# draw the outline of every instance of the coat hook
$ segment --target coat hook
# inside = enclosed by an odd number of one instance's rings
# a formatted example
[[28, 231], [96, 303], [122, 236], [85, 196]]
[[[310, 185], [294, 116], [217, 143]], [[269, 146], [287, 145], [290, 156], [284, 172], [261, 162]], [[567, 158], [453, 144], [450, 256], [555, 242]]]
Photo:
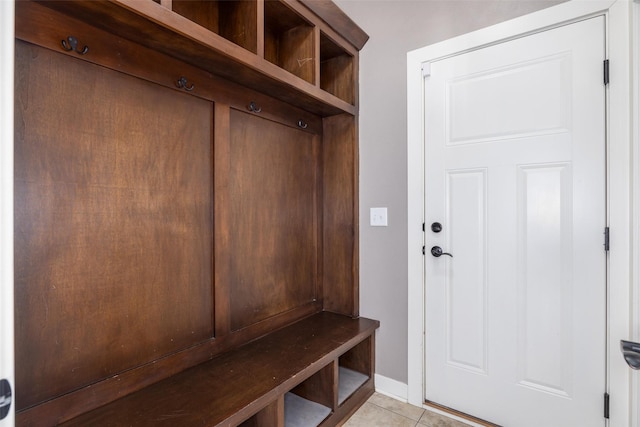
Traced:
[[188, 81], [186, 77], [182, 76], [183, 77], [180, 77], [176, 84], [177, 87], [182, 89], [182, 88], [188, 91], [192, 91], [194, 88], [195, 87], [193, 83], [192, 82], [190, 86], [187, 85]]
[[248, 108], [249, 111], [256, 113], [260, 113], [262, 110], [261, 108], [257, 106], [257, 104], [253, 101], [251, 101], [247, 108]]
[[78, 39], [72, 36], [68, 36], [66, 40], [62, 40], [61, 43], [64, 50], [68, 51], [72, 51], [72, 50], [81, 55], [83, 55], [87, 53], [89, 49], [87, 45], [86, 47], [86, 44], [82, 50], [78, 50]]
[[298, 127], [302, 129], [306, 129], [308, 126], [308, 125], [304, 120], [300, 119], [297, 123]]

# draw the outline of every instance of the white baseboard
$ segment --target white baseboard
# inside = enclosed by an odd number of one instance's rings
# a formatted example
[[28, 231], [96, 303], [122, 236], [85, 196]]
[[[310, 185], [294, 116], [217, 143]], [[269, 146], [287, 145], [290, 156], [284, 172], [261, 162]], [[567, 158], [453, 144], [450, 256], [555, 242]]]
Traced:
[[407, 384], [398, 381], [375, 373], [375, 384], [376, 392], [393, 398], [402, 401], [406, 403], [408, 398], [408, 388]]

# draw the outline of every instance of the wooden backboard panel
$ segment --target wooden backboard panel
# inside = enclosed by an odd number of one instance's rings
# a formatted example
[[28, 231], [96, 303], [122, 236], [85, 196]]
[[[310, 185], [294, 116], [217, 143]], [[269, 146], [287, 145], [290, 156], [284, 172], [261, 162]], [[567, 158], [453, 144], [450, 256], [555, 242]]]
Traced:
[[325, 310], [354, 316], [358, 316], [359, 298], [359, 255], [358, 200], [358, 159], [357, 144], [353, 143], [357, 131], [355, 119], [347, 115], [337, 115], [324, 119], [323, 144], [323, 172], [324, 176], [323, 199], [323, 243], [325, 248], [332, 248], [325, 251], [323, 259], [323, 301]]
[[20, 410], [212, 338], [213, 332], [212, 252], [212, 103], [34, 46], [17, 41], [16, 62], [15, 253], [16, 361], [17, 402]]
[[319, 142], [314, 135], [240, 111], [231, 110], [230, 162], [229, 184], [231, 188], [230, 215], [230, 275], [228, 279], [230, 290], [231, 330], [237, 330], [316, 300], [318, 293], [319, 221], [318, 216]]

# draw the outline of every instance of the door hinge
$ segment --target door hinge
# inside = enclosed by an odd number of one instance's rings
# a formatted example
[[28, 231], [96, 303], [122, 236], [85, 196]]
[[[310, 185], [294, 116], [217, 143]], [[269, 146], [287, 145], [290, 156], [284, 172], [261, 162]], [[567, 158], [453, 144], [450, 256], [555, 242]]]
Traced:
[[422, 248], [422, 254], [425, 255], [425, 251], [426, 249], [424, 245]]
[[609, 251], [610, 249], [610, 231], [609, 227], [605, 227], [604, 236], [604, 247], [605, 251]]
[[605, 59], [603, 63], [603, 69], [604, 85], [608, 85], [610, 81], [609, 76], [609, 59]]
[[425, 232], [425, 224], [423, 221], [422, 227], [422, 231]]
[[430, 62], [423, 62], [422, 65], [421, 70], [422, 68], [422, 76], [423, 78], [428, 77], [431, 75], [431, 66]]
[[610, 417], [610, 397], [609, 393], [605, 393], [604, 396], [604, 417], [605, 419], [609, 419]]

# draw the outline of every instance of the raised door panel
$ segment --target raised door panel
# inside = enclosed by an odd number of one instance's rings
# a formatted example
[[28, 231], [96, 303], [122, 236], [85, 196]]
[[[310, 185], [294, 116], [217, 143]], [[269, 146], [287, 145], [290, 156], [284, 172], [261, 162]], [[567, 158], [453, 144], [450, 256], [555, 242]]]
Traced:
[[[445, 282], [445, 305], [446, 363], [459, 369], [464, 369], [482, 375], [486, 375], [487, 365], [487, 256], [486, 252], [487, 214], [487, 178], [488, 172], [486, 168], [447, 171], [445, 179], [445, 224], [456, 224], [455, 228], [447, 226], [445, 250], [455, 253], [455, 260], [444, 255], [441, 259], [448, 270]], [[456, 263], [464, 262], [464, 270], [453, 273]]]
[[229, 228], [229, 275], [228, 279], [231, 330], [235, 331], [291, 310], [316, 303], [318, 299], [318, 262], [320, 254], [318, 205], [319, 207], [319, 140], [315, 135], [264, 119], [256, 115], [232, 109], [230, 115], [229, 179], [230, 197], [228, 208]]
[[211, 339], [213, 333], [212, 250], [212, 104], [201, 99], [18, 41], [16, 59], [15, 237], [15, 294], [16, 316], [17, 401], [20, 408], [25, 408]]
[[575, 311], [571, 302], [576, 300], [573, 274], [575, 259], [571, 256], [575, 246], [573, 242], [574, 216], [573, 207], [574, 175], [571, 162], [561, 162], [533, 165], [520, 165], [517, 170], [518, 201], [517, 206], [518, 236], [518, 298], [517, 302], [518, 324], [517, 377], [519, 384], [532, 389], [566, 398], [572, 397], [571, 364], [572, 320]]

